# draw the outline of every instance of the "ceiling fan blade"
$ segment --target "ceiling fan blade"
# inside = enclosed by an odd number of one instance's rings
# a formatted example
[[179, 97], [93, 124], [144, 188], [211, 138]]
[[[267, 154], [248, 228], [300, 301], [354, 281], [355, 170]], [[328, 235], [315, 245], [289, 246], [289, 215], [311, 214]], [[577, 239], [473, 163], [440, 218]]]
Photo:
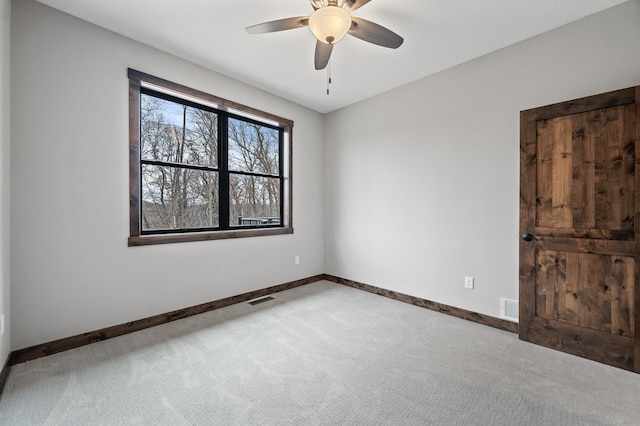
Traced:
[[352, 17], [352, 24], [348, 34], [365, 41], [381, 46], [395, 49], [402, 45], [403, 41], [404, 41], [402, 37], [390, 30], [380, 25], [362, 18], [356, 17]]
[[291, 18], [288, 18], [266, 22], [247, 27], [246, 31], [251, 34], [258, 34], [274, 32], [293, 29], [308, 26], [309, 21], [309, 17], [295, 17]]
[[354, 11], [360, 8], [370, 2], [372, 0], [345, 0], [344, 5], [343, 3], [343, 8], [350, 12]]
[[329, 62], [333, 47], [333, 44], [327, 44], [317, 40], [316, 44], [315, 53], [315, 70], [321, 70], [325, 68]]

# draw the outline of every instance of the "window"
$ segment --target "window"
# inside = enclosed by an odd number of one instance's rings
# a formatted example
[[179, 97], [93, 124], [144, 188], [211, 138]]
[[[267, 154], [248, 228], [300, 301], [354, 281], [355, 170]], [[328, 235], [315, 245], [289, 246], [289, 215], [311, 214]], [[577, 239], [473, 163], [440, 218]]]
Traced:
[[129, 69], [130, 127], [130, 246], [292, 233], [291, 212], [291, 133], [293, 125], [291, 121], [133, 70]]

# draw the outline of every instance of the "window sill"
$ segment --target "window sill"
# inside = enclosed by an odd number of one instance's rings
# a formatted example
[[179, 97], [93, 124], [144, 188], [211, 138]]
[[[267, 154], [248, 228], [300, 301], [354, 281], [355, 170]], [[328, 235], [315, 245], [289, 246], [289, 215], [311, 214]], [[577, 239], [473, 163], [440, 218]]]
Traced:
[[223, 239], [251, 237], [276, 235], [293, 234], [293, 227], [277, 227], [279, 228], [257, 229], [243, 229], [223, 231], [175, 234], [153, 235], [148, 235], [133, 237], [129, 237], [128, 242], [128, 247], [138, 246], [187, 242], [206, 241]]

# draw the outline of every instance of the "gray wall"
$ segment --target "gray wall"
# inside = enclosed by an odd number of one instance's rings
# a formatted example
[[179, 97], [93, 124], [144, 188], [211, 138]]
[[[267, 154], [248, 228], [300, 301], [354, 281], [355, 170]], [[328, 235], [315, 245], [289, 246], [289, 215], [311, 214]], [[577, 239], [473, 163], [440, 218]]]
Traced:
[[[616, 7], [330, 114], [325, 119], [326, 256], [327, 273], [498, 317], [500, 297], [518, 298], [519, 111], [530, 108], [640, 84], [640, 2], [633, 0]], [[464, 290], [464, 275], [476, 277], [476, 290]]]
[[11, 7], [11, 0], [0, 0], [0, 130], [0, 271], [0, 315], [4, 314], [5, 326], [4, 334], [0, 338], [0, 369], [2, 368], [11, 350], [10, 331], [10, 192], [10, 51]]
[[[12, 350], [325, 272], [498, 317], [498, 297], [517, 298], [518, 190], [518, 117], [522, 109], [640, 84], [640, 2], [636, 0], [325, 116], [79, 20], [30, 0], [14, 1], [11, 31], [11, 135], [8, 131], [9, 0], [2, 0], [1, 120], [2, 199], [1, 282], [2, 309], [9, 315], [9, 259], [11, 268], [11, 346]], [[294, 120], [294, 234], [285, 236], [128, 248], [128, 142], [127, 66]], [[11, 138], [11, 257], [8, 250], [9, 193], [8, 174], [9, 134]], [[476, 290], [462, 288], [465, 274], [476, 277]], [[8, 332], [0, 340], [0, 356], [7, 357]], [[301, 256], [301, 266], [294, 266], [295, 255]]]
[[[11, 196], [12, 350], [278, 284], [324, 272], [323, 238], [322, 115], [312, 111], [29, 0], [20, 0], [13, 3], [12, 42], [12, 109]], [[293, 199], [295, 233], [290, 235], [128, 248], [128, 89], [127, 66], [294, 120]], [[293, 265], [296, 255], [302, 257], [300, 266]]]

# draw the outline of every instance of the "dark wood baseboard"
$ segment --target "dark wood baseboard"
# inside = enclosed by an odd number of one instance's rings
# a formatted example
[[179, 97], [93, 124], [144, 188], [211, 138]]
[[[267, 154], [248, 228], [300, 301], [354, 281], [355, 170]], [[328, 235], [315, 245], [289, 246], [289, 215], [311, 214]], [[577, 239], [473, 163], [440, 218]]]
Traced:
[[2, 392], [4, 388], [6, 382], [8, 378], [11, 367], [10, 368], [9, 362], [11, 355], [10, 353], [0, 373], [0, 397], [2, 396]]
[[7, 364], [10, 366], [90, 344], [148, 328], [228, 306], [304, 285], [324, 279], [322, 274], [246, 293], [158, 315], [73, 336], [13, 351]]
[[490, 316], [477, 313], [460, 308], [453, 307], [445, 304], [435, 302], [377, 287], [351, 280], [338, 277], [328, 274], [324, 274], [324, 279], [329, 281], [365, 291], [421, 307], [460, 318], [513, 333], [518, 333], [518, 324], [508, 321]]
[[0, 376], [0, 392], [9, 373], [10, 366], [112, 338], [202, 313], [258, 298], [318, 281], [325, 280], [354, 288], [464, 319], [514, 333], [518, 333], [518, 324], [458, 308], [354, 281], [327, 274], [321, 274], [310, 277], [238, 295], [162, 314], [73, 336], [17, 350], [12, 352]]

